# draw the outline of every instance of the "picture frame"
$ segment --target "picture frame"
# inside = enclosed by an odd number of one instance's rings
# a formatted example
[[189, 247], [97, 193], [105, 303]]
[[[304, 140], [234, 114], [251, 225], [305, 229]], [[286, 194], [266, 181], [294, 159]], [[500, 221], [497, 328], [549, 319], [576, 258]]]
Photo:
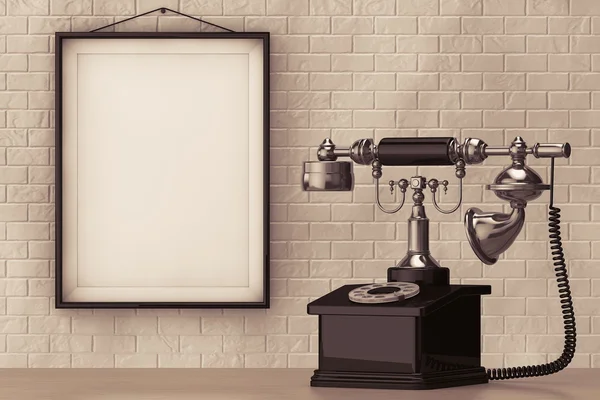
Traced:
[[269, 308], [269, 36], [268, 32], [184, 33], [91, 32], [87, 33], [56, 32], [55, 39], [56, 238], [56, 308]]

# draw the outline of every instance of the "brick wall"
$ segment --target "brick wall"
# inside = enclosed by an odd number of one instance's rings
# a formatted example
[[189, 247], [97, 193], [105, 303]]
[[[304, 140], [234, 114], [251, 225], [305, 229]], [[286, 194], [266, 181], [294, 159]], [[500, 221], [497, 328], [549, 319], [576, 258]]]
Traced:
[[[356, 191], [344, 193], [303, 193], [300, 188], [301, 161], [314, 157], [315, 147], [328, 135], [341, 146], [363, 137], [430, 136], [478, 137], [493, 145], [506, 145], [518, 134], [529, 142], [568, 141], [574, 146], [572, 159], [558, 161], [556, 200], [562, 208], [563, 232], [575, 296], [579, 349], [573, 366], [600, 368], [600, 129], [600, 55], [600, 0], [133, 0], [0, 0], [0, 346], [0, 367], [315, 367], [317, 320], [305, 314], [306, 302], [347, 283], [362, 283], [385, 279], [386, 268], [398, 261], [406, 250], [406, 209], [393, 216], [384, 215], [373, 205], [374, 189], [369, 167], [356, 167]], [[53, 310], [53, 160], [53, 31], [85, 31], [161, 6], [166, 6], [239, 30], [272, 32], [272, 308], [268, 310], [154, 310]], [[441, 215], [429, 206], [433, 255], [452, 271], [453, 282], [492, 284], [494, 293], [483, 301], [484, 365], [492, 367], [547, 361], [562, 350], [562, 326], [551, 265], [548, 260], [546, 214], [547, 194], [527, 207], [527, 224], [517, 241], [494, 267], [485, 266], [476, 259], [464, 237], [461, 216], [473, 204], [490, 211], [508, 207], [483, 189], [508, 162], [501, 157], [467, 169], [464, 204], [460, 213]], [[198, 23], [180, 17], [150, 16], [117, 26], [116, 30], [167, 31], [200, 30]], [[416, 173], [452, 182], [442, 206], [450, 208], [458, 195], [452, 168], [422, 168], [384, 168], [384, 181], [409, 177]], [[549, 162], [529, 160], [538, 172], [547, 178]], [[385, 187], [380, 194], [389, 207], [396, 200]]]

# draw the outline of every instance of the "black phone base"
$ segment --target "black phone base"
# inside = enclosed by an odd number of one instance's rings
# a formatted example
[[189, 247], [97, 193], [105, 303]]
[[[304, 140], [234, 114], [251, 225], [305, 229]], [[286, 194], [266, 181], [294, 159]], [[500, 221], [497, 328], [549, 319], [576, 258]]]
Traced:
[[419, 294], [412, 298], [399, 302], [383, 304], [360, 304], [351, 302], [348, 298], [348, 293], [359, 285], [346, 285], [308, 304], [308, 314], [319, 316], [319, 366], [312, 377], [311, 386], [324, 387], [391, 389], [431, 389], [487, 383], [488, 379], [485, 368], [481, 367], [481, 296], [492, 293], [489, 285], [423, 285]]

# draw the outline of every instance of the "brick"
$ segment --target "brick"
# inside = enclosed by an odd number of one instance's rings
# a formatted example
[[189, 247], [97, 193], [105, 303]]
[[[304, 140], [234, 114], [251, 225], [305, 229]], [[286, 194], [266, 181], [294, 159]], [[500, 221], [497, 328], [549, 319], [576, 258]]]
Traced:
[[591, 59], [589, 55], [580, 55], [570, 54], [566, 55], [550, 54], [548, 57], [548, 67], [549, 71], [556, 72], [566, 72], [575, 71], [577, 72], [590, 71]]
[[500, 34], [504, 33], [504, 19], [501, 17], [462, 17], [462, 33], [469, 34]]
[[356, 259], [373, 258], [373, 242], [332, 242], [332, 258], [337, 259]]
[[[441, 73], [440, 76], [440, 90], [482, 90], [482, 74], [478, 73]], [[430, 90], [432, 89], [426, 88], [425, 90]]]
[[463, 71], [468, 72], [488, 72], [503, 71], [504, 67], [503, 60], [503, 55], [498, 55], [486, 54], [484, 55], [466, 54], [462, 56], [462, 67]]
[[396, 75], [392, 73], [354, 73], [354, 81], [353, 90], [394, 90], [396, 86]]
[[244, 368], [244, 355], [238, 354], [210, 354], [202, 356], [202, 368]]
[[395, 15], [396, 0], [381, 0], [377, 1], [369, 0], [355, 0], [353, 10], [355, 15]]
[[50, 0], [8, 0], [6, 6], [8, 15], [19, 16], [42, 15], [48, 15], [49, 11], [49, 6]]
[[354, 91], [352, 92], [348, 92], [332, 93], [332, 104], [333, 108], [338, 109], [373, 109], [374, 103], [374, 97], [372, 92], [358, 92]]
[[373, 55], [367, 54], [333, 54], [331, 57], [331, 71], [334, 72], [365, 71], [374, 71], [374, 59]]
[[[371, 35], [367, 36], [354, 36], [353, 46], [354, 52], [359, 53], [393, 53], [396, 49], [396, 44], [393, 36], [384, 36]], [[349, 49], [344, 49], [344, 51], [349, 51]]]
[[27, 183], [27, 167], [0, 167], [0, 183], [5, 184]]
[[533, 92], [506, 92], [505, 97], [505, 103], [507, 109], [543, 109], [547, 108], [546, 99], [546, 93], [542, 92], [537, 93]]
[[223, 335], [242, 334], [244, 329], [243, 326], [243, 318], [239, 317], [203, 317], [201, 323], [202, 321], [201, 333], [211, 335], [216, 335], [220, 334]]
[[504, 106], [504, 100], [502, 92], [462, 92], [462, 109], [502, 109]]
[[450, 35], [451, 36], [440, 36], [440, 51], [443, 53], [481, 53], [483, 50], [483, 43], [481, 38], [477, 36], [473, 36], [459, 35], [454, 36]]
[[287, 53], [291, 52], [296, 53], [305, 53], [309, 52], [309, 36], [297, 35], [292, 36], [284, 35], [271, 35], [271, 49], [272, 53]]
[[417, 128], [438, 127], [438, 111], [397, 111], [397, 127], [408, 128], [412, 127]]
[[46, 334], [66, 334], [71, 332], [71, 317], [53, 316], [29, 316], [29, 333], [39, 334], [43, 333]]
[[[413, 17], [375, 17], [375, 25], [374, 32], [377, 34], [417, 34], [418, 30], [417, 25], [417, 18]], [[363, 33], [372, 33], [370, 31]]]
[[326, 0], [312, 0], [310, 3], [310, 15], [348, 15], [352, 14], [352, 0], [341, 0], [333, 2]]
[[548, 20], [548, 34], [590, 34], [590, 21], [588, 18], [578, 17], [550, 17]]
[[94, 3], [94, 11], [93, 9], [95, 15], [131, 15], [135, 13], [135, 0], [126, 0], [122, 1], [116, 0], [95, 0]]
[[[48, 74], [44, 73], [11, 73], [7, 75], [7, 86], [8, 90], [49, 90], [49, 78]], [[26, 111], [25, 114], [15, 114], [18, 116], [20, 115], [24, 117], [28, 116]]]
[[484, 111], [483, 116], [483, 123], [485, 127], [491, 127], [514, 128], [525, 127], [525, 113], [522, 111]]
[[461, 30], [459, 17], [419, 17], [419, 33], [426, 34], [459, 34]]
[[47, 111], [9, 111], [7, 114], [7, 123], [8, 127], [15, 128], [43, 128], [49, 126], [49, 115]]
[[[373, 19], [369, 17], [354, 17], [334, 16], [331, 18], [332, 34], [369, 34], [374, 32], [374, 28]], [[389, 33], [384, 31], [376, 33]], [[415, 21], [415, 31], [416, 29], [416, 19]], [[379, 18], [375, 19], [379, 21]], [[327, 19], [328, 23], [329, 19]], [[317, 0], [322, 1], [324, 0]]]
[[22, 54], [6, 54], [4, 55], [0, 55], [0, 69], [6, 72], [14, 72], [27, 71], [28, 65], [27, 56]]
[[159, 368], [201, 368], [201, 355], [185, 354], [158, 354], [158, 364]]
[[[565, 90], [569, 88], [569, 77], [567, 73], [562, 74], [556, 73], [547, 73], [545, 74], [528, 74], [528, 80], [527, 85], [530, 90]], [[573, 87], [573, 89], [578, 89], [577, 87]]]
[[[52, 0], [51, 7], [51, 11], [50, 9], [52, 15], [66, 15], [70, 16], [75, 15], [92, 15], [92, 0]], [[150, 10], [140, 10], [140, 12], [148, 11]], [[149, 3], [147, 0], [145, 3]]]
[[505, 353], [524, 352], [526, 345], [526, 339], [525, 335], [485, 335], [483, 338], [483, 351], [487, 353]]
[[65, 31], [71, 31], [71, 19], [68, 17], [29, 17], [29, 34], [53, 34], [54, 32]]
[[377, 92], [375, 96], [375, 108], [380, 109], [417, 109], [417, 98], [416, 93], [412, 92]]
[[506, 68], [506, 72], [543, 72], [548, 70], [548, 64], [546, 55], [529, 55], [531, 54], [524, 55], [508, 54], [505, 56]]
[[521, 53], [525, 51], [525, 36], [507, 36], [493, 35], [484, 37], [483, 45], [485, 53]]
[[110, 317], [90, 316], [82, 316], [78, 317], [73, 317], [72, 324], [73, 333], [86, 334], [110, 334], [114, 333], [114, 318]]
[[400, 53], [433, 53], [438, 51], [438, 37], [431, 35], [419, 35], [417, 36], [407, 35], [405, 36], [398, 36], [396, 42], [396, 51]]
[[287, 354], [246, 354], [244, 358], [244, 368], [283, 368], [287, 366]]
[[157, 368], [157, 354], [146, 354], [124, 355], [117, 354], [115, 357], [115, 368]]
[[[182, 12], [194, 15], [223, 15], [223, 2], [205, 2], [194, 0], [181, 0], [181, 10]], [[173, 6], [167, 5], [167, 2], [160, 0], [138, 0], [138, 12], [150, 11], [150, 10], [164, 6], [169, 7], [173, 9], [177, 9], [177, 0], [168, 0], [174, 2]]]
[[153, 336], [142, 335], [136, 337], [137, 347], [137, 353], [162, 353], [179, 352], [179, 336], [164, 336], [166, 335], [157, 336], [153, 335]]
[[527, 51], [531, 53], [563, 53], [568, 52], [569, 46], [569, 41], [567, 36], [551, 36], [527, 36]]
[[571, 127], [576, 128], [593, 128], [597, 126], [600, 119], [600, 111], [571, 111]]
[[28, 324], [27, 317], [23, 316], [0, 316], [0, 333], [5, 334], [12, 334], [27, 333], [28, 328]]
[[310, 86], [311, 90], [352, 90], [352, 75], [348, 73], [312, 73], [310, 80]]
[[525, 75], [518, 73], [487, 73], [483, 75], [483, 84], [484, 90], [525, 90]]
[[571, 0], [571, 15], [600, 15], [600, 4], [593, 0]]
[[358, 128], [364, 127], [365, 128], [371, 127], [378, 128], [391, 128], [395, 126], [395, 116], [393, 111], [389, 111], [375, 110], [364, 111], [356, 110], [354, 113], [354, 126]]
[[525, 299], [521, 298], [493, 298], [483, 298], [483, 310], [486, 315], [525, 315]]
[[528, 15], [569, 15], [569, 0], [530, 0], [528, 3]]
[[13, 353], [45, 353], [49, 352], [49, 337], [46, 335], [7, 335], [6, 342], [7, 351]]
[[8, 35], [17, 34], [27, 34], [27, 17], [0, 17], [0, 34], [10, 34]]
[[132, 353], [136, 351], [135, 346], [136, 338], [133, 336], [111, 336], [95, 335], [94, 338], [94, 352], [99, 353]]
[[49, 161], [49, 153], [48, 149], [42, 148], [33, 149], [25, 148], [11, 148], [7, 150], [7, 160], [8, 164], [13, 165], [48, 165]]
[[590, 97], [588, 93], [567, 93], [553, 92], [548, 94], [549, 98], [549, 104], [550, 108], [555, 109], [586, 109], [590, 108]]
[[352, 111], [311, 111], [310, 114], [311, 127], [316, 128], [347, 128], [352, 126]]
[[[54, 206], [51, 204], [29, 204], [29, 221], [33, 222], [40, 221], [54, 221]], [[0, 205], [0, 215], [2, 210]], [[18, 222], [21, 219], [17, 219]]]
[[440, 127], [463, 128], [474, 128], [482, 126], [482, 113], [479, 111], [468, 111], [465, 110], [461, 111], [440, 111]]
[[28, 251], [27, 246], [27, 242], [17, 241], [4, 241], [0, 243], [0, 257], [8, 259], [22, 259], [27, 258]]
[[267, 0], [266, 5], [266, 11], [267, 15], [308, 15], [309, 11], [309, 0], [299, 0], [291, 3], [286, 0]]
[[50, 335], [50, 351], [54, 353], [88, 353], [92, 351], [92, 336], [84, 335]]
[[[287, 19], [289, 24], [289, 34], [329, 34], [331, 29], [330, 19], [327, 17], [316, 17], [312, 16], [310, 17], [290, 17]], [[265, 25], [270, 25], [272, 18], [265, 19]], [[285, 27], [286, 18], [282, 18]], [[350, 32], [334, 32], [335, 33], [352, 33]]]
[[[410, 74], [406, 73], [399, 73], [396, 80], [398, 90], [437, 90], [440, 83], [438, 79], [438, 75], [430, 73], [429, 74], [425, 73]], [[442, 86], [442, 90], [455, 90], [451, 85], [447, 85], [447, 87]], [[442, 79], [442, 85], [444, 82]]]
[[7, 315], [48, 315], [49, 311], [49, 304], [47, 298], [7, 298]]
[[420, 71], [459, 71], [461, 63], [460, 57], [457, 55], [442, 55], [420, 54], [419, 59]]
[[483, 3], [482, 0], [441, 0], [440, 5], [440, 15], [455, 15], [459, 16], [468, 15], [482, 15], [482, 7]]
[[[29, 129], [29, 147], [48, 146], [54, 146], [54, 134], [53, 130], [35, 129]], [[1, 136], [1, 130], [0, 132], [0, 138]]]
[[352, 36], [347, 36], [338, 35], [334, 36], [310, 36], [310, 46], [311, 52], [316, 53], [346, 53], [351, 52], [352, 48]]
[[81, 353], [79, 354], [72, 354], [72, 368], [114, 368], [114, 359], [113, 355], [97, 354], [92, 354]]

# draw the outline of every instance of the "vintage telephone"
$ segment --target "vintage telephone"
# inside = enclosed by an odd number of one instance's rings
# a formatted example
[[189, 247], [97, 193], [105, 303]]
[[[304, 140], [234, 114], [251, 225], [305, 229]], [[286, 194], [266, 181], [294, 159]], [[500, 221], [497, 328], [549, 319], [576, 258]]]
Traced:
[[[387, 283], [364, 285], [346, 285], [308, 304], [308, 314], [319, 315], [319, 366], [311, 380], [311, 386], [409, 389], [426, 389], [482, 383], [494, 380], [547, 375], [563, 370], [571, 361], [575, 353], [576, 331], [573, 305], [560, 234], [560, 210], [553, 203], [555, 157], [569, 158], [571, 151], [570, 144], [535, 144], [529, 148], [521, 137], [516, 137], [508, 147], [494, 147], [477, 138], [468, 138], [461, 143], [453, 137], [423, 137], [399, 138], [383, 138], [377, 145], [372, 139], [359, 139], [349, 147], [339, 148], [329, 139], [324, 140], [317, 150], [318, 161], [306, 161], [303, 167], [303, 190], [308, 191], [348, 191], [354, 188], [353, 163], [372, 166], [377, 207], [384, 213], [396, 213], [404, 206], [407, 189], [412, 189], [412, 212], [408, 222], [408, 253], [397, 265], [388, 269]], [[429, 190], [434, 207], [441, 213], [449, 214], [457, 211], [462, 202], [462, 181], [466, 174], [466, 165], [481, 164], [490, 156], [509, 156], [512, 162], [486, 188], [511, 205], [511, 213], [485, 212], [472, 207], [465, 213], [464, 222], [467, 238], [475, 254], [485, 264], [494, 264], [500, 255], [511, 246], [524, 225], [526, 204], [541, 196], [543, 191], [550, 190], [549, 220], [549, 235], [565, 330], [565, 342], [562, 354], [556, 361], [539, 365], [485, 370], [481, 365], [481, 295], [491, 294], [491, 287], [487, 285], [449, 285], [449, 270], [438, 263], [429, 251], [429, 223], [424, 206], [425, 191]], [[385, 209], [380, 202], [379, 189], [383, 166], [429, 166], [453, 165], [459, 182], [459, 200], [456, 206], [448, 210], [440, 208], [435, 196], [440, 187], [447, 188], [449, 182], [418, 176], [388, 182], [390, 190], [399, 190], [403, 197], [395, 209]], [[545, 184], [539, 174], [525, 164], [528, 154], [538, 158], [551, 158], [550, 184]], [[347, 157], [352, 161], [339, 161]]]

